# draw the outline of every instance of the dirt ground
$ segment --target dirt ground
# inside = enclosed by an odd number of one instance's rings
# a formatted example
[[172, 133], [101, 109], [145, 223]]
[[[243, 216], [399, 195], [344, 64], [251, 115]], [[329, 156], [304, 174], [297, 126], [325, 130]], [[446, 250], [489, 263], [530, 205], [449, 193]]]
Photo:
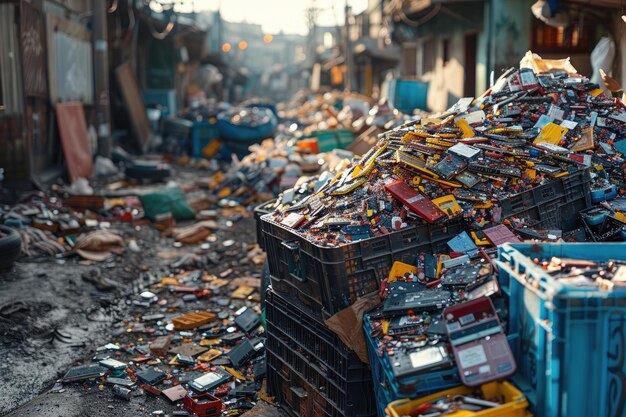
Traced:
[[[135, 391], [130, 401], [114, 398], [110, 387], [82, 384], [53, 385], [75, 361], [89, 362], [96, 352], [96, 347], [124, 337], [125, 319], [131, 319], [141, 312], [129, 301], [150, 285], [170, 271], [168, 265], [172, 261], [157, 258], [160, 251], [173, 249], [173, 239], [162, 238], [154, 228], [148, 225], [137, 228], [130, 224], [116, 225], [126, 238], [134, 237], [142, 250], [138, 253], [128, 251], [113, 261], [94, 265], [81, 265], [77, 257], [50, 259], [40, 261], [18, 262], [14, 271], [0, 275], [0, 355], [4, 360], [0, 362], [0, 415], [13, 417], [30, 416], [62, 417], [85, 416], [148, 416], [158, 409], [170, 413], [181, 408], [162, 399], [151, 398]], [[254, 220], [250, 217], [244, 217], [225, 230], [219, 231], [215, 249], [208, 258], [214, 260], [204, 269], [211, 274], [218, 274], [229, 269], [233, 270], [232, 278], [239, 274], [260, 277], [261, 267], [243, 261], [245, 248], [255, 240]], [[108, 291], [98, 290], [86, 277], [101, 276], [114, 281], [116, 288]], [[271, 405], [260, 402], [249, 415], [279, 416], [284, 414]], [[236, 242], [228, 247], [223, 247], [218, 243], [230, 238]]]

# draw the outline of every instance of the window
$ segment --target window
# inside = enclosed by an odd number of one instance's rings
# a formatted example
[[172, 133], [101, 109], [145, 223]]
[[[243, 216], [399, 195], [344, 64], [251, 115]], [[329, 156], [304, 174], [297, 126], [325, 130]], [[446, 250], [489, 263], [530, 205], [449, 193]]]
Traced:
[[435, 44], [432, 39], [427, 39], [422, 44], [422, 74], [425, 74], [431, 72], [435, 69], [435, 61], [436, 57], [435, 52]]
[[413, 43], [402, 44], [401, 69], [401, 76], [415, 76], [417, 67], [417, 46]]
[[590, 53], [594, 44], [591, 39], [594, 28], [589, 21], [584, 20], [582, 25], [577, 24], [564, 28], [558, 28], [549, 26], [537, 19], [533, 19], [532, 28], [532, 51], [539, 53]]
[[329, 49], [333, 47], [334, 46], [334, 42], [333, 35], [331, 32], [325, 32], [323, 36], [323, 44], [324, 48]]
[[451, 39], [447, 38], [442, 40], [442, 56], [443, 64], [445, 65], [450, 59], [450, 40]]

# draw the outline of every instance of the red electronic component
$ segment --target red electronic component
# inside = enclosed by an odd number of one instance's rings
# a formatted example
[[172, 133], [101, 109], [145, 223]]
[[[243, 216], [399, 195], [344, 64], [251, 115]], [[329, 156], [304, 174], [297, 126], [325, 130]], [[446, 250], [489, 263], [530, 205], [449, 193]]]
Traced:
[[487, 297], [482, 297], [446, 308], [443, 313], [449, 338], [459, 371], [459, 375], [464, 385], [469, 386], [477, 386], [496, 380], [503, 379], [513, 374], [516, 369], [516, 364], [492, 301]]
[[385, 189], [412, 211], [431, 224], [435, 223], [447, 217], [444, 212], [439, 209], [435, 204], [423, 195], [419, 193], [402, 181], [400, 180], [395, 182], [385, 185]]
[[193, 395], [188, 393], [183, 400], [183, 404], [186, 410], [195, 415], [201, 417], [219, 416], [222, 411], [222, 400], [208, 393]]

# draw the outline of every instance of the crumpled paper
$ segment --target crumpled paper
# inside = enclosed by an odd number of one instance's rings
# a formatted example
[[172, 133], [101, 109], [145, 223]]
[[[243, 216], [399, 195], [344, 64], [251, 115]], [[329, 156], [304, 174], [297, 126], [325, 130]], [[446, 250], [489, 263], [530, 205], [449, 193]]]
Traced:
[[98, 262], [106, 260], [112, 253], [120, 255], [124, 253], [125, 249], [125, 245], [121, 236], [111, 232], [103, 230], [97, 230], [81, 236], [78, 239], [75, 246], [75, 252], [85, 259]]
[[210, 220], [204, 220], [196, 223], [190, 226], [174, 229], [174, 239], [179, 242], [186, 244], [194, 244], [202, 242], [215, 231], [214, 230], [218, 228], [217, 222]]

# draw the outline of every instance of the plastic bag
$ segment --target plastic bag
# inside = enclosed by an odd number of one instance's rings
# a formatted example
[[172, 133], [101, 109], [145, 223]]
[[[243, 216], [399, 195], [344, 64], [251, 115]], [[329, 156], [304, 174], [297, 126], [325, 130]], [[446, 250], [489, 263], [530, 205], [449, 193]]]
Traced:
[[150, 193], [139, 197], [144, 209], [146, 217], [154, 221], [159, 214], [171, 213], [175, 220], [187, 220], [192, 219], [196, 216], [193, 211], [186, 202], [184, 194], [179, 187], [166, 187], [163, 192]]
[[593, 70], [591, 78], [591, 82], [598, 84], [605, 92], [606, 94], [610, 96], [610, 92], [605, 86], [599, 71], [601, 69], [610, 75], [615, 55], [615, 44], [613, 40], [607, 37], [602, 37], [591, 53], [591, 62]]
[[531, 52], [533, 51], [527, 51], [527, 52], [520, 62], [520, 68], [530, 68], [536, 73], [548, 72], [552, 70], [563, 70], [575, 75], [577, 71], [570, 62], [570, 58], [560, 59], [543, 59], [538, 55]]

